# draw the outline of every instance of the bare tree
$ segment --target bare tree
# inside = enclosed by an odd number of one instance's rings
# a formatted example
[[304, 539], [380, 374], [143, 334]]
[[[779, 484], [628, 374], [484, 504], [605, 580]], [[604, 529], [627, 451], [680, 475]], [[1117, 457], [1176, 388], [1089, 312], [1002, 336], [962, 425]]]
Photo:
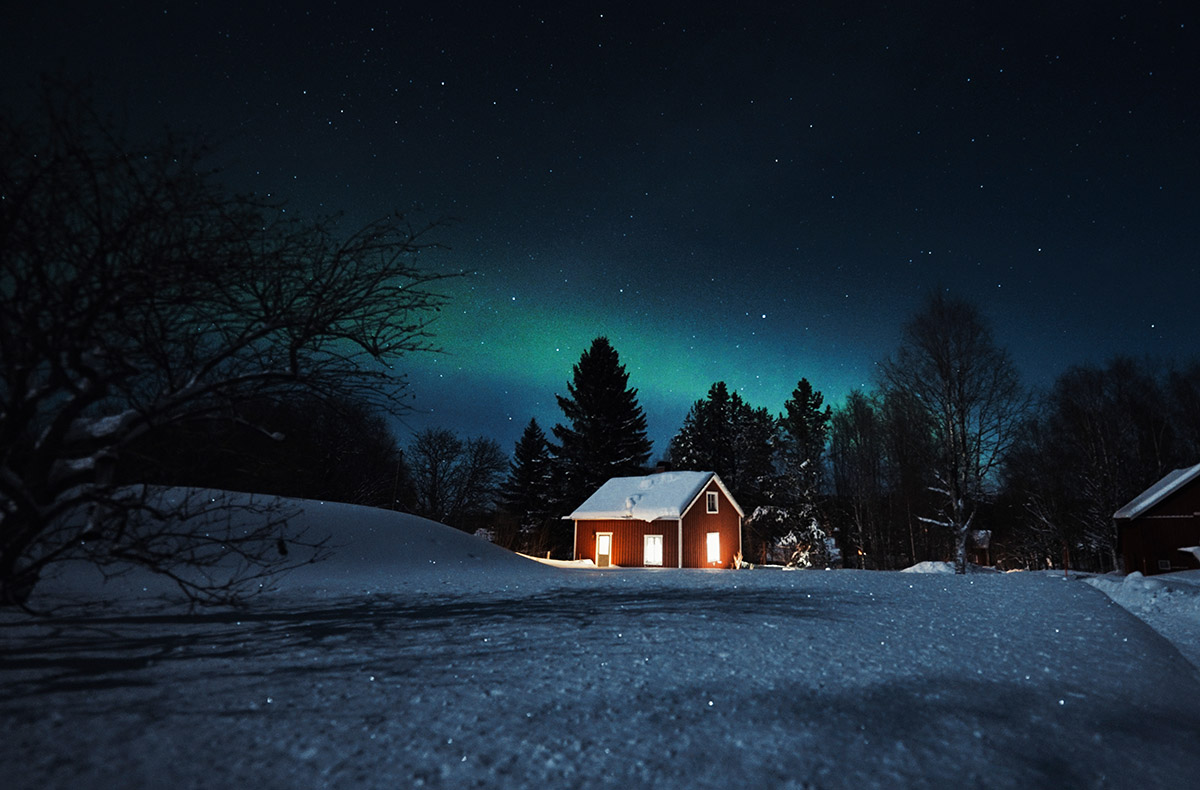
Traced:
[[483, 437], [474, 437], [463, 441], [446, 428], [425, 429], [416, 435], [406, 454], [410, 464], [416, 505], [414, 513], [458, 528], [466, 528], [468, 519], [494, 509], [500, 481], [508, 466], [508, 460], [494, 440]]
[[1008, 353], [996, 346], [990, 329], [974, 305], [936, 293], [905, 327], [899, 352], [881, 366], [886, 386], [910, 396], [928, 413], [934, 439], [932, 457], [927, 459], [936, 484], [932, 490], [939, 495], [942, 503], [936, 516], [921, 519], [951, 530], [955, 538], [957, 570], [965, 573], [967, 543], [978, 506], [990, 495], [995, 473], [1014, 437], [1029, 400]]
[[[1103, 571], [1119, 568], [1121, 560], [1114, 512], [1172, 468], [1197, 462], [1189, 450], [1188, 425], [1197, 423], [1196, 404], [1175, 371], [1162, 370], [1153, 363], [1116, 356], [1103, 367], [1089, 365], [1073, 366], [1060, 375], [1041, 403], [1037, 419], [1029, 421], [1007, 464], [1008, 489], [1019, 497], [1023, 511], [1021, 540], [1035, 544], [1040, 536], [1052, 537], [1077, 567]], [[1057, 562], [1057, 553], [1045, 552]]]
[[829, 452], [835, 497], [833, 507], [843, 520], [843, 532], [856, 556], [847, 556], [847, 564], [854, 563], [864, 569], [869, 560], [873, 567], [887, 567], [891, 536], [883, 527], [881, 514], [884, 494], [883, 474], [884, 454], [881, 422], [876, 404], [859, 390], [850, 393], [842, 407], [832, 414], [830, 425], [830, 443]]
[[[390, 367], [402, 354], [429, 348], [427, 323], [444, 299], [429, 288], [444, 276], [416, 267], [427, 231], [390, 216], [343, 235], [332, 220], [306, 221], [256, 199], [228, 194], [216, 183], [204, 149], [173, 139], [145, 145], [130, 144], [74, 94], [48, 90], [40, 119], [20, 124], [0, 115], [0, 445], [0, 603], [24, 603], [48, 564], [81, 555], [81, 542], [92, 560], [118, 557], [162, 572], [166, 549], [160, 549], [147, 518], [129, 518], [133, 511], [157, 512], [142, 491], [114, 483], [114, 462], [129, 445], [156, 427], [228, 414], [236, 403], [304, 392], [317, 397], [352, 396], [394, 409], [402, 408], [403, 382]], [[238, 548], [250, 562], [276, 568], [278, 529]], [[187, 556], [186, 545], [168, 542], [171, 556]]]

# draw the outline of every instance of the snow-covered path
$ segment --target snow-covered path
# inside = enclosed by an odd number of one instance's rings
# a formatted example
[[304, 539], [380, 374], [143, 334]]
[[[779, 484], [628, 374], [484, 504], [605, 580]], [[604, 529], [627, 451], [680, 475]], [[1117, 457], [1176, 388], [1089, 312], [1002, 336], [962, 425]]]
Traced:
[[1039, 574], [953, 576], [865, 572], [560, 571], [542, 568], [463, 595], [450, 586], [348, 595], [289, 590], [234, 613], [91, 607], [41, 622], [7, 614], [0, 622], [1, 762], [7, 788], [194, 787], [714, 787], [1192, 787], [1200, 769], [1200, 683], [1195, 669], [1158, 634], [1087, 584]]

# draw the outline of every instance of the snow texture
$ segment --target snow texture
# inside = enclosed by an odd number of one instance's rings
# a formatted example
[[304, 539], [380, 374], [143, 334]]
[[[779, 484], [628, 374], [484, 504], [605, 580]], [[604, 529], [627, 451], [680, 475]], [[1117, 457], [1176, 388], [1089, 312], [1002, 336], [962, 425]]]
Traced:
[[1147, 577], [1136, 571], [1124, 577], [1111, 575], [1086, 578], [1086, 582], [1108, 594], [1113, 600], [1137, 616], [1174, 644], [1196, 667], [1200, 667], [1200, 571], [1191, 570]]
[[678, 519], [712, 478], [715, 473], [688, 471], [684, 472], [667, 472], [644, 476], [612, 478], [605, 483], [568, 517], [572, 519], [634, 519], [648, 521], [659, 519]]
[[[344, 547], [333, 560], [302, 569], [245, 608], [190, 611], [141, 592], [142, 578], [99, 587], [83, 573], [57, 579], [34, 602], [58, 607], [50, 618], [0, 613], [0, 772], [8, 789], [77, 788], [713, 787], [1192, 787], [1199, 770], [1200, 675], [1170, 642], [1090, 585], [1047, 573], [969, 574], [844, 571], [571, 570], [530, 561], [430, 521], [351, 506], [304, 502], [302, 519]], [[1185, 580], [1159, 581], [1093, 579], [1128, 589], [1128, 596], [1167, 618], [1200, 600]]]

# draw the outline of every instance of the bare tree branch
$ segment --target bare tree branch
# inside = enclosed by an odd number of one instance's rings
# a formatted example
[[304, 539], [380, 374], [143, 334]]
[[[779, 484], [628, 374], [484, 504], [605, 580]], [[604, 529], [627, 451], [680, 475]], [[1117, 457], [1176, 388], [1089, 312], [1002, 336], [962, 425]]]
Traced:
[[[430, 325], [445, 300], [435, 287], [449, 276], [418, 265], [421, 255], [436, 247], [427, 237], [436, 225], [415, 226], [401, 216], [385, 217], [342, 235], [335, 218], [313, 221], [294, 218], [276, 205], [223, 191], [205, 165], [206, 149], [171, 139], [146, 146], [128, 143], [72, 92], [49, 89], [42, 119], [24, 124], [0, 118], [0, 358], [0, 602], [24, 602], [46, 564], [79, 554], [77, 535], [62, 519], [88, 511], [89, 557], [100, 564], [116, 558], [167, 572], [166, 554], [144, 548], [152, 518], [128, 518], [131, 512], [153, 514], [142, 503], [133, 508], [114, 483], [111, 469], [128, 447], [153, 428], [230, 413], [231, 404], [311, 393], [326, 398], [350, 396], [396, 412], [404, 408], [405, 383], [393, 367], [404, 354], [432, 349]], [[204, 568], [202, 548], [181, 539], [160, 542]], [[242, 558], [270, 567], [265, 557], [246, 550]], [[202, 595], [202, 588], [180, 582], [186, 593]]]

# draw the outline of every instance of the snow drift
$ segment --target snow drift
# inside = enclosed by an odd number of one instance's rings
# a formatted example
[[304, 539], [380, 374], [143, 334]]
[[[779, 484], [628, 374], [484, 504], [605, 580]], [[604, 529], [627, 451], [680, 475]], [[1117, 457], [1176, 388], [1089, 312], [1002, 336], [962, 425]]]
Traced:
[[[309, 539], [327, 538], [332, 554], [327, 559], [307, 564], [266, 581], [267, 588], [280, 592], [304, 590], [308, 595], [332, 595], [431, 588], [451, 584], [462, 590], [519, 584], [525, 577], [554, 576], [557, 571], [451, 527], [410, 514], [339, 503], [214, 491], [201, 494], [230, 506], [252, 501], [259, 510], [232, 516], [246, 521], [289, 514], [289, 532], [302, 533]], [[38, 608], [40, 599], [74, 596], [102, 600], [172, 596], [178, 593], [175, 584], [142, 568], [128, 568], [108, 580], [86, 562], [72, 562], [55, 569], [35, 592], [33, 607]], [[193, 529], [204, 530], [207, 518], [226, 517], [227, 511], [197, 515]], [[262, 510], [274, 507], [275, 514], [264, 515]], [[165, 496], [180, 496], [175, 489]]]

